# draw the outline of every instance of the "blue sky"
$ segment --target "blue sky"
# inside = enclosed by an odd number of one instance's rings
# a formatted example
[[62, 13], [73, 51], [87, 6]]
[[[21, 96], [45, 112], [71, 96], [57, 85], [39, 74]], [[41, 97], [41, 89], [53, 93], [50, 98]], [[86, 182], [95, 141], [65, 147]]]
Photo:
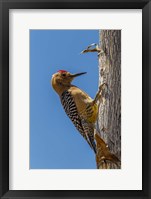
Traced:
[[51, 76], [59, 70], [62, 69], [66, 70], [72, 73], [87, 72], [87, 74], [76, 78], [73, 82], [73, 84], [79, 87], [88, 93], [93, 99], [98, 89], [98, 59], [96, 53], [91, 53], [80, 55], [80, 52], [90, 44], [99, 42], [99, 30], [30, 30], [30, 169], [96, 169], [95, 157], [94, 153], [66, 115], [63, 109], [58, 96], [53, 89], [50, 83]]

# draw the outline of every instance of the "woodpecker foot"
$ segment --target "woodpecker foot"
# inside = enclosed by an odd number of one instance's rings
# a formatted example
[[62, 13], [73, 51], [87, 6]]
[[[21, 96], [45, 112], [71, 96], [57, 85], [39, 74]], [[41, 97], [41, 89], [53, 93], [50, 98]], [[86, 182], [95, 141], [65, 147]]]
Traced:
[[100, 85], [99, 88], [99, 89], [93, 101], [93, 103], [96, 103], [100, 97], [101, 99], [102, 97], [102, 100], [105, 104], [105, 97], [103, 101], [104, 93], [105, 88], [109, 89], [108, 88], [108, 85], [105, 83], [104, 83]]
[[100, 92], [106, 88], [104, 87], [108, 88], [108, 87], [107, 83], [104, 83], [100, 85], [99, 88], [99, 92]]
[[108, 129], [103, 126], [101, 130], [102, 131], [105, 133], [108, 133]]

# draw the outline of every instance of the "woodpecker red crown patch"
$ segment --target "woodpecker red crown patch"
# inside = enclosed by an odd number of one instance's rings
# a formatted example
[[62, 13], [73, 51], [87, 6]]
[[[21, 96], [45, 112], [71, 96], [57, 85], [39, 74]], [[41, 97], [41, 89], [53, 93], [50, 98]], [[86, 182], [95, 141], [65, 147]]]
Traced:
[[67, 72], [66, 70], [65, 70], [60, 70], [56, 72], [62, 73]]

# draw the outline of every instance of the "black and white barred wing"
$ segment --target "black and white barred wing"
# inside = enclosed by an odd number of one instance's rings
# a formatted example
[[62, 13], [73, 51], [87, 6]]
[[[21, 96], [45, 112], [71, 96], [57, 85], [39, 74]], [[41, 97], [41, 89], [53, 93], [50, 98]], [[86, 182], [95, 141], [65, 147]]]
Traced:
[[89, 127], [89, 126], [85, 120], [80, 117], [78, 113], [76, 105], [72, 96], [70, 93], [71, 92], [66, 91], [64, 92], [63, 93], [61, 97], [61, 102], [66, 113], [73, 123], [74, 125], [80, 133], [86, 140], [90, 146], [92, 149], [93, 147], [94, 152], [96, 152], [95, 148], [94, 137], [92, 128]]
[[86, 139], [86, 137], [84, 131], [84, 130], [81, 123], [81, 119], [78, 113], [76, 105], [72, 96], [70, 93], [71, 92], [65, 91], [61, 96], [61, 102], [66, 113], [73, 123], [74, 125], [84, 138]]

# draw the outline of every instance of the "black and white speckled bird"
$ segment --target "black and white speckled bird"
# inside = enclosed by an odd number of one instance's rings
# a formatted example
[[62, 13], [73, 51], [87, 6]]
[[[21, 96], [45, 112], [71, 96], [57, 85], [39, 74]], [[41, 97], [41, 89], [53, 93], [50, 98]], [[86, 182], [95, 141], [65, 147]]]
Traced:
[[60, 99], [66, 113], [73, 123], [82, 136], [83, 136], [90, 146], [94, 151], [96, 154], [96, 144], [94, 140], [94, 133], [95, 123], [97, 119], [98, 115], [98, 107], [97, 103], [96, 103], [100, 93], [101, 89], [100, 90], [97, 94], [94, 100], [89, 95], [79, 88], [71, 84], [72, 80], [76, 77], [84, 74], [86, 73], [82, 73], [72, 74], [64, 70], [60, 70], [52, 76], [52, 81], [51, 79], [52, 86], [57, 93], [60, 97]]

